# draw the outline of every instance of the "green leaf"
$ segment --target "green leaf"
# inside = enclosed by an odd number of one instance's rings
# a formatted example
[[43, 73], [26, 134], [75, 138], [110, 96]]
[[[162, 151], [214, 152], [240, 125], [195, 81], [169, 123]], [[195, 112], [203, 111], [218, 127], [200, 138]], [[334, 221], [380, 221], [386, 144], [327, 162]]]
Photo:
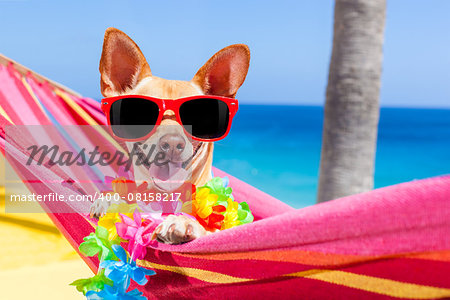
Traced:
[[98, 238], [108, 240], [108, 238], [109, 234], [107, 229], [101, 226], [97, 226], [95, 233], [95, 234]]
[[218, 177], [213, 178], [210, 182], [211, 186], [213, 190], [219, 190], [223, 188], [223, 182], [222, 178]]
[[87, 283], [88, 279], [78, 279], [69, 284], [70, 285], [75, 286], [78, 292], [83, 292], [83, 294], [85, 294], [84, 289], [84, 287]]
[[254, 217], [251, 212], [247, 203], [245, 202], [240, 202], [238, 208], [238, 220], [239, 220], [241, 224], [245, 224], [250, 223], [254, 221]]
[[76, 280], [69, 284], [69, 285], [76, 286], [82, 284], [87, 280], [85, 279], [80, 279]]
[[211, 188], [212, 192], [219, 195], [223, 194], [224, 191], [223, 182], [222, 178], [218, 177], [214, 177], [214, 178], [207, 182], [206, 186]]
[[98, 292], [102, 290], [103, 290], [105, 284], [112, 286], [113, 286], [113, 281], [105, 276], [104, 274], [104, 270], [103, 269], [100, 273], [92, 277], [84, 279], [78, 279], [68, 285], [70, 285], [75, 286], [80, 293], [81, 291], [84, 295], [89, 291], [93, 291]]
[[229, 198], [233, 199], [232, 192], [232, 188], [230, 187], [224, 187], [224, 182], [222, 178], [218, 177], [214, 177], [209, 181], [202, 187], [197, 188], [199, 189], [204, 188], [209, 188], [211, 193], [217, 195], [218, 199], [216, 203], [222, 205], [226, 206], [227, 205], [223, 203], [227, 201], [228, 197]]
[[250, 210], [249, 205], [245, 202], [240, 202], [239, 205], [239, 209], [245, 210], [250, 212]]
[[79, 249], [80, 252], [87, 256], [93, 256], [100, 252], [102, 250], [100, 246], [91, 242], [84, 242], [80, 244]]
[[[118, 260], [118, 259], [112, 250], [112, 246], [108, 238], [109, 234], [105, 227], [98, 226], [95, 232], [84, 238], [85, 242], [80, 244], [79, 248], [80, 252], [87, 256], [91, 256], [98, 255], [100, 261], [109, 260]], [[120, 242], [119, 240], [112, 242], [115, 244]]]
[[113, 252], [110, 248], [104, 247], [102, 247], [101, 255], [100, 253], [98, 254], [102, 257], [99, 257], [100, 261], [111, 260], [117, 260], [117, 259]]

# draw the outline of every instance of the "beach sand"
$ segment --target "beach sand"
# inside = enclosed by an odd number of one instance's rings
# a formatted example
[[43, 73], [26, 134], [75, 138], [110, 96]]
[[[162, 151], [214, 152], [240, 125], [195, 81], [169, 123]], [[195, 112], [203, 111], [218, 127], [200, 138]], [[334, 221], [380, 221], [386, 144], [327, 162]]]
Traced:
[[86, 299], [81, 293], [77, 292], [75, 287], [68, 285], [74, 280], [93, 276], [91, 271], [54, 225], [45, 213], [4, 214], [4, 189], [0, 187], [0, 235], [1, 239], [0, 254], [0, 277], [1, 299]]

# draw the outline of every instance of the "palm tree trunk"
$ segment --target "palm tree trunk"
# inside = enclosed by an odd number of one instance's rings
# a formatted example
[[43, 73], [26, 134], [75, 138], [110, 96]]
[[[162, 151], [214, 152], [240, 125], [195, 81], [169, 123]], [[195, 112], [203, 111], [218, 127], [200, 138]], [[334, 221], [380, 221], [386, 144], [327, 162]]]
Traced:
[[373, 180], [379, 110], [379, 95], [382, 64], [382, 51], [386, 4], [386, 0], [335, 0], [334, 35], [326, 98], [318, 196], [317, 202], [326, 201], [348, 195], [367, 191], [373, 189]]

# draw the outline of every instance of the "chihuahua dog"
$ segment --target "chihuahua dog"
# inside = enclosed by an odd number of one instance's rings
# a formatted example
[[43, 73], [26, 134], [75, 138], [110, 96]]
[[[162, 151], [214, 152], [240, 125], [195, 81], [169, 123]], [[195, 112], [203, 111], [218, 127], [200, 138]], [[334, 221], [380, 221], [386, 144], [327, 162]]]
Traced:
[[[214, 55], [200, 68], [191, 81], [166, 80], [152, 75], [150, 67], [141, 51], [135, 42], [123, 32], [114, 28], [108, 28], [105, 34], [102, 54], [99, 68], [101, 75], [101, 92], [106, 97], [129, 95], [139, 95], [162, 99], [172, 100], [191, 96], [210, 95], [234, 98], [239, 88], [243, 83], [248, 72], [250, 57], [249, 49], [246, 45], [240, 44], [231, 45], [221, 50]], [[168, 153], [169, 163], [162, 166], [154, 166], [147, 168], [135, 165], [133, 170], [136, 182], [144, 181], [158, 190], [169, 192], [178, 186], [173, 185], [174, 180], [168, 180], [176, 177], [176, 182], [187, 180], [197, 186], [201, 186], [211, 179], [211, 170], [213, 154], [213, 142], [190, 141], [186, 136], [182, 127], [177, 121], [176, 112], [167, 109], [163, 114], [161, 123], [155, 133], [148, 138], [144, 143], [155, 144]], [[154, 231], [153, 237], [162, 242], [170, 244], [180, 244], [203, 236], [208, 233], [197, 221], [185, 216], [169, 215]], [[91, 215], [100, 216], [106, 212], [107, 206], [103, 203], [94, 203], [91, 209]], [[128, 152], [132, 144], [127, 142]]]

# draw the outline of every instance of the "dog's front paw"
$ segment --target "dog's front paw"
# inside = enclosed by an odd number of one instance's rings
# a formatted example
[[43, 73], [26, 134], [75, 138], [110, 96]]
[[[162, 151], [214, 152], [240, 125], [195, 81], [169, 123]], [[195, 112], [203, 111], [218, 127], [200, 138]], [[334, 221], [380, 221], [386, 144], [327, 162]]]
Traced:
[[177, 216], [173, 215], [170, 215], [154, 230], [152, 238], [164, 243], [169, 244], [180, 244], [188, 242], [200, 237], [206, 235], [206, 231], [197, 221], [190, 218], [186, 216], [181, 215]]
[[106, 214], [107, 211], [111, 203], [108, 201], [97, 199], [91, 204], [90, 211], [90, 218], [94, 218], [98, 219]]

